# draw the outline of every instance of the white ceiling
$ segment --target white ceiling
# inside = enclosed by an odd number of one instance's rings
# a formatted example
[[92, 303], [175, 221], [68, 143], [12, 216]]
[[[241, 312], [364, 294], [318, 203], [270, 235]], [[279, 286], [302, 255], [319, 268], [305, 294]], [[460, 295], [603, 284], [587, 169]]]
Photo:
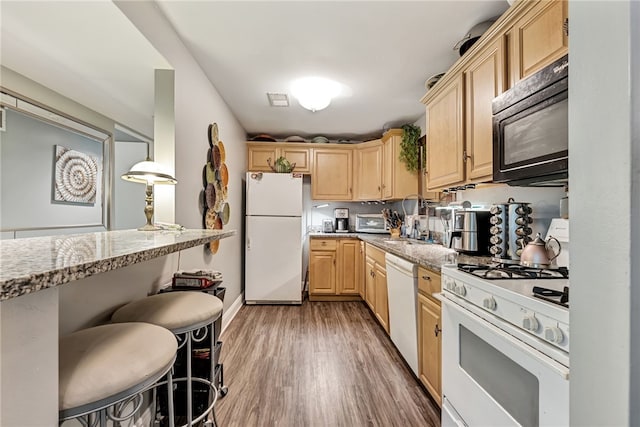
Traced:
[[[196, 59], [249, 134], [265, 133], [282, 137], [293, 135], [314, 136], [320, 134], [336, 138], [361, 138], [366, 135], [379, 136], [385, 126], [396, 126], [417, 120], [424, 112], [424, 106], [419, 101], [426, 91], [423, 83], [431, 76], [447, 70], [459, 56], [452, 48], [474, 25], [505, 12], [509, 5], [506, 0], [491, 1], [351, 1], [158, 1], [160, 7]], [[313, 113], [303, 109], [293, 98], [289, 108], [269, 107], [266, 92], [288, 93], [292, 80], [309, 75], [317, 75], [333, 79], [348, 87], [348, 93], [335, 99], [327, 109]]]
[[[384, 128], [413, 122], [425, 113], [419, 100], [425, 93], [424, 83], [430, 76], [447, 70], [459, 56], [452, 48], [475, 24], [501, 14], [509, 6], [506, 0], [436, 1], [197, 1], [158, 1], [159, 6], [191, 52], [249, 134], [267, 133], [278, 137], [326, 135], [331, 138], [363, 139], [369, 136], [379, 136]], [[3, 1], [1, 5], [2, 65], [28, 77], [143, 134], [151, 135], [153, 128], [153, 69], [171, 67], [117, 7], [110, 1]], [[347, 88], [346, 93], [335, 99], [327, 109], [313, 113], [303, 109], [293, 98], [288, 108], [269, 107], [266, 92], [288, 93], [292, 79], [309, 75], [317, 75], [334, 79]]]

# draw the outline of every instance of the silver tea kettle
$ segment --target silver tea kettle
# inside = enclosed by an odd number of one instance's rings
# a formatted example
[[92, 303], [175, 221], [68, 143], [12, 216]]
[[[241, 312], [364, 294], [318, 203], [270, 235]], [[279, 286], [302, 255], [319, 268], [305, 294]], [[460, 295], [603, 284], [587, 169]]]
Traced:
[[[536, 238], [524, 247], [520, 256], [520, 265], [527, 267], [538, 268], [549, 268], [552, 262], [557, 258], [561, 251], [561, 244], [555, 237], [551, 236], [546, 241], [542, 239], [540, 233], [537, 233]], [[549, 245], [551, 240], [554, 240], [558, 246], [558, 251], [556, 254]]]

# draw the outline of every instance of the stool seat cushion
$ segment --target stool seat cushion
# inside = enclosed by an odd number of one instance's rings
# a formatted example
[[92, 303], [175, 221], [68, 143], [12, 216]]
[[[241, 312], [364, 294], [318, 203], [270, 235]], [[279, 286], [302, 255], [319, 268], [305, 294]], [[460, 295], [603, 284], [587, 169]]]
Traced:
[[171, 292], [153, 295], [127, 304], [115, 311], [111, 318], [112, 322], [145, 322], [164, 327], [174, 332], [196, 325], [215, 320], [222, 314], [223, 304], [219, 298], [202, 292], [185, 291], [181, 292]]
[[60, 411], [83, 406], [116, 396], [143, 383], [152, 384], [162, 377], [172, 365], [177, 351], [177, 341], [171, 332], [161, 327], [143, 323], [124, 323], [98, 326], [78, 331], [59, 339], [59, 407]]

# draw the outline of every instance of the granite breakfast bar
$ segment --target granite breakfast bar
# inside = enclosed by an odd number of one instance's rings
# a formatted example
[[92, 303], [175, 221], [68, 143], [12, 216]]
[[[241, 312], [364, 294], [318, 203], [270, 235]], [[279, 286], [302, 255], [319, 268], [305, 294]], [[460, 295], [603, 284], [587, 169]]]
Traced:
[[[7, 240], [0, 241], [0, 425], [25, 425], [54, 426], [58, 424], [58, 339], [60, 332], [61, 305], [59, 299], [60, 292], [71, 286], [82, 287], [83, 282], [89, 283], [95, 275], [108, 272], [122, 282], [122, 274], [115, 273], [141, 263], [157, 263], [170, 254], [235, 235], [235, 230], [196, 230], [143, 232], [135, 230], [116, 231]], [[121, 292], [127, 284], [114, 286], [114, 292]], [[137, 294], [151, 290], [137, 289]], [[124, 303], [130, 295], [123, 295]]]

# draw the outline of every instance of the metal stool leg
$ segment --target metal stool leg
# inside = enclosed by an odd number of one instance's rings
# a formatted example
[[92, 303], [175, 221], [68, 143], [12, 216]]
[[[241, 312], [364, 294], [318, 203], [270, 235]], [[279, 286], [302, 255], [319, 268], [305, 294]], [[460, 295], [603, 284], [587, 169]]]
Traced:
[[191, 332], [186, 333], [187, 347], [187, 374], [186, 372], [187, 380], [187, 425], [191, 427], [193, 423], [192, 404], [192, 349]]
[[173, 385], [173, 366], [167, 374], [167, 384], [168, 398], [167, 403], [168, 407], [169, 427], [175, 427], [175, 421], [174, 402]]

